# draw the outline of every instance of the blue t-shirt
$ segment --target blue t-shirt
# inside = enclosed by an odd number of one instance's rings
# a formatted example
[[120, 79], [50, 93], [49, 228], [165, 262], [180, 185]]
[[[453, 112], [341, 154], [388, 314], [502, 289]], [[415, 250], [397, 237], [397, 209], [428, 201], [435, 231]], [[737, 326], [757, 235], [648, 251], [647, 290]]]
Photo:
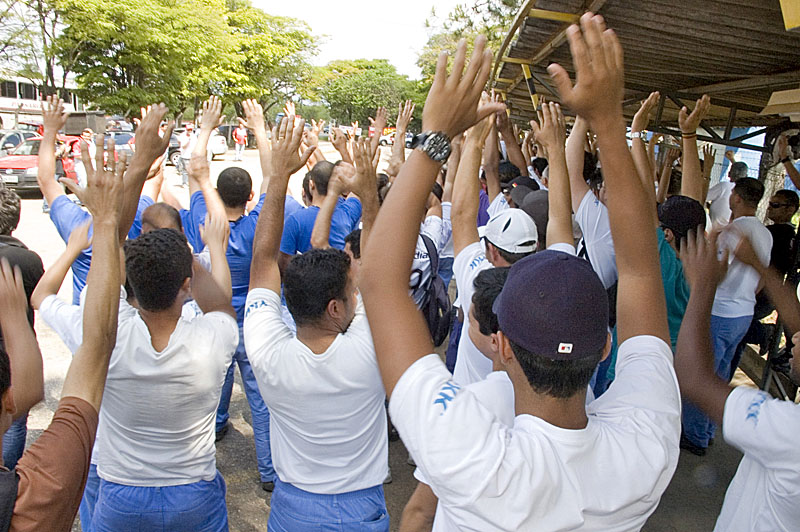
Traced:
[[[296, 212], [285, 221], [280, 248], [281, 252], [288, 255], [307, 252], [311, 247], [310, 241], [313, 228], [319, 209], [314, 205]], [[344, 240], [347, 235], [356, 228], [361, 217], [361, 202], [356, 198], [350, 198], [346, 200], [340, 198], [332, 216], [329, 240], [330, 246], [337, 249], [344, 249]]]
[[[50, 217], [63, 241], [66, 243], [74, 229], [82, 225], [91, 218], [90, 214], [65, 195], [59, 195], [50, 206]], [[80, 301], [80, 294], [85, 286], [91, 263], [91, 246], [81, 253], [73, 263], [71, 268], [73, 273], [73, 304], [78, 305]], [[138, 203], [137, 210], [133, 223], [128, 233], [128, 239], [134, 239], [140, 235], [142, 227], [142, 212], [155, 202], [147, 196], [141, 196]], [[90, 226], [89, 233], [90, 238], [93, 232]]]
[[[245, 302], [249, 285], [251, 263], [254, 237], [257, 223], [266, 195], [262, 193], [256, 206], [247, 214], [242, 216], [236, 221], [230, 222], [230, 233], [226, 256], [230, 268], [232, 289], [232, 305], [237, 314], [237, 320], [240, 326], [243, 322]], [[197, 191], [193, 194], [190, 201], [190, 208], [193, 228], [199, 233], [198, 227], [204, 224], [207, 208], [202, 192]], [[201, 245], [197, 250], [203, 249], [204, 245], [198, 236]]]
[[295, 213], [304, 209], [305, 207], [299, 202], [291, 196], [287, 195], [284, 208], [284, 220], [288, 219], [291, 216]]
[[[671, 347], [674, 354], [676, 347], [679, 333], [690, 295], [690, 290], [685, 278], [681, 261], [672, 247], [665, 239], [663, 229], [657, 229], [659, 257], [662, 281], [664, 290]], [[617, 342], [617, 330], [616, 325], [612, 332], [612, 354], [613, 360], [608, 371], [609, 380], [613, 380], [615, 373], [615, 366]]]
[[477, 226], [480, 227], [485, 226], [488, 222], [489, 218], [488, 209], [490, 205], [490, 202], [488, 198], [488, 195], [482, 188], [479, 193], [479, 205], [477, 221]]
[[[198, 228], [195, 224], [190, 210], [180, 208], [179, 213], [181, 219], [183, 231], [189, 243], [197, 254], [202, 250], [204, 245], [200, 237]], [[195, 194], [200, 194], [202, 193], [196, 192]]]

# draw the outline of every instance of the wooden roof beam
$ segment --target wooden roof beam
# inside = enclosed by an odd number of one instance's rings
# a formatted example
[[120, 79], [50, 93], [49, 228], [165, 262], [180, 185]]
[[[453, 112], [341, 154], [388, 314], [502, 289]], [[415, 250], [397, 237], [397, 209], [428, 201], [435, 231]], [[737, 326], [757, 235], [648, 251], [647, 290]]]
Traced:
[[757, 76], [748, 78], [718, 83], [684, 89], [683, 91], [693, 93], [702, 94], [706, 93], [711, 94], [721, 92], [732, 92], [773, 87], [796, 82], [800, 82], [800, 70], [797, 70], [780, 74]]
[[553, 11], [535, 8], [533, 8], [528, 12], [528, 17], [533, 18], [556, 21], [573, 24], [578, 22], [581, 16], [577, 14]]

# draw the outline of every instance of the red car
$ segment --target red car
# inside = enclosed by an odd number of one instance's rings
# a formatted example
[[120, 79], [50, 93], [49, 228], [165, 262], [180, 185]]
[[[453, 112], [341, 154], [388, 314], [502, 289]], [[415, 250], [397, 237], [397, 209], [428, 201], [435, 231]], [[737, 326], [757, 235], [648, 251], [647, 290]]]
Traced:
[[[38, 189], [37, 175], [38, 171], [38, 158], [39, 148], [42, 138], [41, 136], [35, 136], [24, 141], [4, 157], [0, 158], [0, 179], [10, 188], [20, 190], [27, 190]], [[69, 178], [77, 183], [77, 176], [72, 155], [75, 150], [75, 144], [80, 141], [80, 137], [60, 135], [57, 138], [56, 152], [60, 154], [56, 162], [56, 176]]]

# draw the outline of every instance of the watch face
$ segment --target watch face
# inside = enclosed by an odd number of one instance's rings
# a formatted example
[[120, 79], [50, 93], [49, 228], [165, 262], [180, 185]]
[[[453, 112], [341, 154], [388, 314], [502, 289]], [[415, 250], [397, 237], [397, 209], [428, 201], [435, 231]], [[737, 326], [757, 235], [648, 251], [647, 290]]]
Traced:
[[451, 148], [450, 141], [447, 136], [441, 133], [433, 133], [426, 138], [423, 147], [424, 150], [429, 157], [435, 161], [439, 162], [443, 162], [447, 160], [451, 152]]

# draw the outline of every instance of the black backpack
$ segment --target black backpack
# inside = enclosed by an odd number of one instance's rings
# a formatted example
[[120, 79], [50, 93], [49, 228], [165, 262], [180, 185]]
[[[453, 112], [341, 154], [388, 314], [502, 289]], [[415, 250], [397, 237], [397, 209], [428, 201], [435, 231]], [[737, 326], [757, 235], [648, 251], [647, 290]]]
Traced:
[[453, 319], [453, 310], [447, 288], [438, 273], [439, 265], [439, 257], [435, 244], [428, 236], [421, 234], [424, 243], [431, 263], [431, 275], [425, 286], [425, 296], [420, 307], [429, 329], [434, 345], [438, 346], [442, 345], [450, 331]]
[[17, 495], [18, 485], [19, 479], [15, 470], [10, 471], [0, 470], [0, 532], [6, 532], [9, 530]]

